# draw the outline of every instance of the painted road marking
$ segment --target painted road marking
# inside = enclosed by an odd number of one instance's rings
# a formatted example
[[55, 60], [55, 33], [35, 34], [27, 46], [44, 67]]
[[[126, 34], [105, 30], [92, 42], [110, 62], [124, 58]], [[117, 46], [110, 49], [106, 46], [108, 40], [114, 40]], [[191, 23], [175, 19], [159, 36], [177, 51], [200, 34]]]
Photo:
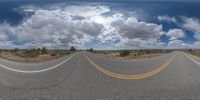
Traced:
[[54, 69], [59, 66], [63, 64], [75, 56], [77, 53], [76, 53], [72, 55], [62, 62], [56, 65], [45, 69], [39, 70], [28, 71], [24, 70], [20, 70], [11, 68], [4, 65], [0, 64], [0, 68], [1, 67], [8, 70], [20, 73], [25, 73], [30, 74], [35, 73], [39, 73], [47, 71]]
[[192, 58], [193, 57], [190, 57], [184, 53], [185, 56], [189, 59], [195, 63], [200, 66], [200, 63]]
[[141, 79], [149, 77], [154, 75], [158, 73], [167, 67], [175, 57], [176, 55], [175, 53], [172, 58], [165, 63], [163, 64], [159, 67], [152, 71], [141, 74], [133, 75], [125, 75], [111, 72], [101, 67], [96, 64], [88, 57], [84, 54], [85, 57], [94, 68], [103, 73], [106, 75], [110, 76], [111, 77], [122, 79], [131, 80]]

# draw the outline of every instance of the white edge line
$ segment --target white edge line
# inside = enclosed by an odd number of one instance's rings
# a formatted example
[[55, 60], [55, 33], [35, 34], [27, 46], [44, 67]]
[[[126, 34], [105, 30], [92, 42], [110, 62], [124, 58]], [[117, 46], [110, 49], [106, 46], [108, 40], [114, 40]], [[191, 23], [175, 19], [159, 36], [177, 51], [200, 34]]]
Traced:
[[185, 54], [184, 53], [185, 56], [195, 63], [199, 65], [200, 65], [200, 63], [192, 58]]
[[20, 73], [31, 73], [29, 74], [34, 73], [38, 73], [43, 72], [54, 69], [55, 68], [61, 65], [69, 60], [74, 57], [77, 53], [76, 53], [72, 55], [68, 58], [62, 62], [52, 67], [47, 68], [45, 69], [39, 70], [35, 70], [31, 71], [21, 70], [10, 68], [4, 65], [0, 64], [0, 68], [1, 67], [8, 70]]

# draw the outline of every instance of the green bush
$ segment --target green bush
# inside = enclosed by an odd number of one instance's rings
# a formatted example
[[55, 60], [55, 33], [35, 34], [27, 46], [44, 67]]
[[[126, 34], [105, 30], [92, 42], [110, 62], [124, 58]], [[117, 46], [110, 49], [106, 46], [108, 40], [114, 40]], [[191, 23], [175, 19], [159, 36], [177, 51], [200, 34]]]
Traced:
[[120, 53], [121, 58], [122, 57], [127, 56], [131, 53], [127, 50], [122, 50]]

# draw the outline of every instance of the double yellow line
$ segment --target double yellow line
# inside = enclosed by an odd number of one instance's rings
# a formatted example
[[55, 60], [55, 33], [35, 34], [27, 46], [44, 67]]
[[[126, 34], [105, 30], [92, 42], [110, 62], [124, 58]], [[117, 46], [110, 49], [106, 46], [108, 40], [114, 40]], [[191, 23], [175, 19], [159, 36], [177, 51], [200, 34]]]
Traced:
[[175, 58], [176, 54], [173, 55], [173, 57], [163, 64], [154, 70], [153, 70], [149, 72], [144, 73], [135, 75], [125, 75], [112, 72], [109, 71], [101, 67], [96, 64], [88, 57], [84, 54], [85, 57], [94, 68], [108, 76], [120, 79], [130, 80], [134, 80], [146, 78], [154, 75], [158, 73], [168, 66], [174, 58]]

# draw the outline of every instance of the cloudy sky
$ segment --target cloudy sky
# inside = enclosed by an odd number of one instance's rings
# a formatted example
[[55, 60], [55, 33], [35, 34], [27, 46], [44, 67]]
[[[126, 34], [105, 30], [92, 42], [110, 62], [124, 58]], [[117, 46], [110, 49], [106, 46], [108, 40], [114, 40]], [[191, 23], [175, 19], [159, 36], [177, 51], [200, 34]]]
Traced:
[[94, 2], [90, 1], [66, 1], [54, 2], [47, 1], [39, 2], [13, 1], [11, 2], [0, 2], [0, 48], [4, 49], [7, 48], [37, 48], [45, 46], [50, 49], [65, 49], [74, 46], [80, 49], [92, 48], [99, 49], [127, 49], [170, 48], [200, 48], [200, 14], [198, 10], [200, 8], [200, 2], [161, 2], [143, 2], [125, 1], [127, 2], [120, 1], [116, 2], [110, 1], [109, 2], [103, 1]]

